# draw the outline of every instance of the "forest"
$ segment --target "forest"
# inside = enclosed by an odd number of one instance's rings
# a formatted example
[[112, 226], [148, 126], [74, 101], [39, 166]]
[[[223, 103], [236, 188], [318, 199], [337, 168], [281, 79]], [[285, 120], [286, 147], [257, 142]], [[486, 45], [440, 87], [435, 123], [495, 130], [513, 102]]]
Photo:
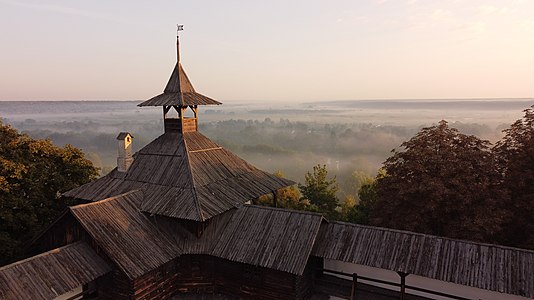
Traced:
[[[421, 125], [410, 122], [323, 122], [289, 118], [285, 115], [268, 116], [272, 111], [261, 111], [262, 118], [247, 119], [217, 110], [206, 110], [207, 120], [200, 123], [200, 132], [260, 168], [298, 182], [295, 186], [278, 191], [276, 206], [320, 212], [326, 215], [328, 219], [395, 228], [451, 237], [533, 249], [534, 216], [534, 117], [533, 108], [523, 110], [523, 116], [511, 125], [504, 122], [482, 123], [436, 121]], [[45, 118], [33, 116], [3, 121], [0, 139], [0, 221], [0, 265], [31, 254], [27, 247], [38, 232], [58, 216], [65, 207], [74, 203], [58, 196], [62, 192], [107, 173], [116, 165], [116, 133], [129, 130], [134, 136], [134, 149], [138, 150], [163, 132], [161, 119], [141, 115], [133, 118], [124, 116], [71, 118], [53, 116]], [[261, 205], [274, 205], [272, 196], [264, 196], [254, 202]]]

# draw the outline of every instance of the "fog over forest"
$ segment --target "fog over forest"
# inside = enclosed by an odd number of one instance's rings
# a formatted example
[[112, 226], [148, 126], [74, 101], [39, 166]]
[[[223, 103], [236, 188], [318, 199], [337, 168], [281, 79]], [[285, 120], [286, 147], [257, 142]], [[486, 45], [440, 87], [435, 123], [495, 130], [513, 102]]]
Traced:
[[[270, 172], [281, 171], [289, 178], [302, 183], [305, 173], [318, 164], [326, 164], [330, 173], [336, 176], [340, 186], [340, 196], [356, 195], [361, 175], [374, 176], [384, 160], [390, 156], [392, 150], [413, 136], [423, 127], [433, 125], [443, 119], [463, 133], [475, 135], [493, 142], [502, 137], [502, 130], [523, 115], [522, 110], [534, 105], [534, 99], [452, 99], [448, 100], [386, 100], [330, 101], [284, 105], [264, 103], [234, 103], [199, 108], [199, 129], [203, 134], [260, 168]], [[22, 102], [0, 102], [0, 115], [2, 121], [35, 138], [49, 138], [57, 145], [71, 144], [82, 149], [104, 175], [116, 166], [116, 135], [122, 131], [128, 131], [134, 135], [134, 150], [136, 151], [163, 133], [162, 108], [140, 108], [135, 106], [142, 101], [61, 101], [53, 102], [26, 101]]]

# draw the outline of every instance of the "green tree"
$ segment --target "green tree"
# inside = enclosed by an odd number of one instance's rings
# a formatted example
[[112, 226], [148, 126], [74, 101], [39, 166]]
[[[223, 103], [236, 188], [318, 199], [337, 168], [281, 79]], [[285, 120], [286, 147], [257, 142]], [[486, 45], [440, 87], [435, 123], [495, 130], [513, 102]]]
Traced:
[[[310, 205], [309, 200], [303, 199], [299, 190], [295, 185], [283, 188], [276, 191], [276, 206], [283, 208], [299, 210], [307, 210]], [[274, 206], [274, 199], [272, 194], [270, 194], [259, 197], [255, 204], [267, 206]], [[281, 178], [284, 178], [284, 174], [280, 171], [276, 171], [274, 175]]]
[[305, 185], [299, 184], [299, 188], [304, 199], [308, 199], [311, 204], [316, 207], [318, 211], [325, 214], [328, 218], [333, 219], [339, 218], [339, 212], [335, 211], [338, 206], [338, 201], [336, 194], [339, 188], [335, 177], [328, 179], [328, 172], [325, 165], [318, 165], [313, 167], [313, 172], [308, 172], [305, 176]]
[[370, 215], [376, 202], [378, 198], [376, 186], [376, 179], [385, 177], [385, 173], [381, 168], [376, 178], [365, 177], [360, 181], [361, 185], [358, 191], [358, 198], [359, 200], [357, 204], [347, 212], [346, 217], [346, 221], [354, 223], [362, 224], [367, 225], [370, 223]]
[[387, 159], [384, 164], [384, 169], [387, 175], [377, 180], [376, 185], [377, 198], [372, 208], [370, 222], [374, 225], [471, 240], [491, 242], [499, 242], [499, 234], [503, 220], [503, 211], [499, 206], [504, 195], [498, 187], [501, 177], [496, 170], [496, 164], [489, 142], [476, 137], [459, 133], [456, 129], [449, 127], [446, 121], [442, 121], [437, 125], [423, 129], [407, 142], [402, 143], [403, 151], [393, 151], [394, 155]]
[[534, 249], [534, 106], [531, 108], [524, 110], [525, 116], [513, 123], [509, 129], [504, 130], [505, 136], [495, 145], [494, 150], [499, 162], [500, 171], [504, 176], [502, 188], [508, 192], [510, 197], [505, 208], [510, 212], [504, 226], [504, 243], [518, 247]]
[[71, 201], [60, 197], [61, 193], [88, 182], [96, 177], [98, 173], [89, 160], [85, 159], [83, 153], [69, 144], [62, 148], [53, 145], [50, 140], [35, 140], [24, 134], [20, 134], [14, 129], [0, 122], [0, 264], [4, 264], [19, 258], [25, 254], [23, 249], [31, 238], [46, 226], [56, 219]]

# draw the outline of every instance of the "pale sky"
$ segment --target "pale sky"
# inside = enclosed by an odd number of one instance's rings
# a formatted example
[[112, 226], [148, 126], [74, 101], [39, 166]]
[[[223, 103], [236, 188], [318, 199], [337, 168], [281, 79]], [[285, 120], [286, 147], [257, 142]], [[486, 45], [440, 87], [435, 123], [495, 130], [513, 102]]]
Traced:
[[182, 63], [197, 91], [220, 101], [302, 101], [370, 99], [467, 98], [500, 97], [534, 97], [534, 0], [479, 1], [475, 0], [392, 0], [218, 1], [162, 1], [0, 0], [0, 100], [144, 100], [162, 92], [175, 63], [175, 31], [177, 22], [185, 26], [180, 38]]

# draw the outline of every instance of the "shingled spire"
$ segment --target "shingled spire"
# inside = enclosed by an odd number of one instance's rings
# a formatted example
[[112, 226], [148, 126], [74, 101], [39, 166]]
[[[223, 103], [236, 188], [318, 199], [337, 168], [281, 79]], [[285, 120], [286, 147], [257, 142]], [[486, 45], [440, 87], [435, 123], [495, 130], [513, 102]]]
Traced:
[[[180, 61], [180, 57], [179, 36], [177, 35], [176, 45], [177, 49], [177, 62], [163, 93], [152, 98], [138, 105], [139, 106], [163, 106], [163, 111], [165, 132], [186, 132], [197, 131], [198, 127], [198, 105], [217, 105], [222, 104], [217, 101], [196, 92], [191, 82], [185, 72]], [[167, 116], [171, 109], [176, 110], [178, 117], [172, 118]], [[193, 113], [193, 117], [185, 117], [185, 113], [189, 108]]]
[[[193, 86], [186, 74], [181, 64], [180, 59], [179, 35], [177, 35], [176, 45], [177, 49], [177, 63], [165, 88], [164, 93], [195, 93]], [[143, 106], [142, 104], [139, 106]]]

